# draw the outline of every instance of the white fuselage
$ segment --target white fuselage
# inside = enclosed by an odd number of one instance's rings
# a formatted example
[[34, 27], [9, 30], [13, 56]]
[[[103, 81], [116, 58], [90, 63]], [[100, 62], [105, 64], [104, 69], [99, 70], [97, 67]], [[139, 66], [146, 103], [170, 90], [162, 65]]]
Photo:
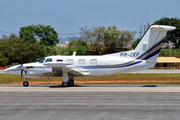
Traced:
[[[131, 71], [143, 70], [144, 64], [145, 66], [146, 61], [142, 60], [137, 60], [129, 58], [112, 57], [104, 56], [48, 56], [50, 57], [46, 57], [44, 61], [41, 63], [38, 62], [32, 63], [23, 64], [24, 70], [25, 72], [26, 70], [26, 77], [29, 78], [37, 78], [43, 76], [47, 76], [46, 72], [47, 73], [50, 73], [47, 75], [55, 76], [62, 76], [62, 74], [55, 74], [53, 75], [53, 73], [62, 73], [62, 70], [67, 70], [69, 73], [71, 70], [68, 68], [76, 68], [76, 67], [88, 70], [89, 72], [89, 74], [85, 76], [105, 76], [115, 74], [125, 73]], [[17, 67], [21, 65], [19, 65], [6, 69], [6, 71], [5, 72], [10, 74], [21, 75], [21, 70], [18, 70]], [[70, 63], [70, 65], [66, 65], [65, 67], [61, 66], [60, 70], [59, 67], [59, 66], [54, 65], [54, 68], [53, 68], [43, 64], [47, 63], [51, 63], [52, 62], [53, 64], [58, 63]], [[74, 73], [72, 72], [72, 76], [82, 76], [84, 75]], [[52, 61], [50, 62], [46, 62], [47, 59], [52, 59]]]

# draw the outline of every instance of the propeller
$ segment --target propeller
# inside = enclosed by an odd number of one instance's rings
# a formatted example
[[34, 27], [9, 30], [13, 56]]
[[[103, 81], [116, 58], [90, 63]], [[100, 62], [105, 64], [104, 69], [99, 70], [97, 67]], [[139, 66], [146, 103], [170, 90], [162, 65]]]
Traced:
[[21, 71], [21, 78], [22, 80], [23, 72], [23, 68]]
[[35, 66], [30, 66], [24, 67], [23, 65], [19, 65], [21, 66], [17, 67], [18, 70], [21, 70], [21, 78], [22, 80], [23, 72], [24, 70], [26, 76], [27, 72], [27, 71], [23, 69], [35, 68], [33, 67]]
[[16, 68], [19, 70], [21, 70], [21, 78], [22, 80], [23, 72], [23, 65], [22, 64], [18, 67]]
[[[23, 72], [24, 70], [22, 68], [21, 73], [21, 78], [22, 80]], [[25, 76], [27, 73], [27, 71], [25, 71]]]

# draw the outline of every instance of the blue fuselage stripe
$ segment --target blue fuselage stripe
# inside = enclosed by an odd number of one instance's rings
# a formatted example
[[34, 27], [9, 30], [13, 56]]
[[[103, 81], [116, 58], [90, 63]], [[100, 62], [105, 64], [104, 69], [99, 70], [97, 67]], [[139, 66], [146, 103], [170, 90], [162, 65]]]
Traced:
[[146, 60], [152, 57], [160, 52], [161, 48], [151, 54], [144, 58], [143, 60]]
[[[128, 67], [134, 65], [135, 65], [142, 62], [143, 61], [136, 61], [138, 62], [133, 62], [129, 64], [128, 63], [130, 62], [127, 63], [125, 63], [129, 65], [124, 65], [126, 64], [122, 65], [124, 64], [115, 65], [111, 65], [107, 66], [108, 65], [104, 66], [105, 65], [99, 66], [81, 66], [84, 70], [85, 69], [95, 69], [108, 68], [119, 68]], [[80, 67], [80, 66], [79, 66], [79, 67]]]
[[[143, 54], [141, 56], [136, 59], [138, 59], [142, 57], [147, 54], [158, 46], [162, 43], [164, 42], [164, 38], [163, 40], [148, 50]], [[147, 58], [151, 58], [147, 56], [148, 57], [144, 57]], [[144, 60], [146, 59], [142, 59]], [[151, 55], [151, 57], [152, 57], [152, 56]]]

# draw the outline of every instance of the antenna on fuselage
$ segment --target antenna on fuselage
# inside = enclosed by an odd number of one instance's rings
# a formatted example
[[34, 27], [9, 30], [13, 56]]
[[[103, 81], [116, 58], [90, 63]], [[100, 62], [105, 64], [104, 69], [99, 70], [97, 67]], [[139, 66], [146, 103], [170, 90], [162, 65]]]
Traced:
[[72, 56], [75, 56], [76, 54], [76, 52], [73, 52]]

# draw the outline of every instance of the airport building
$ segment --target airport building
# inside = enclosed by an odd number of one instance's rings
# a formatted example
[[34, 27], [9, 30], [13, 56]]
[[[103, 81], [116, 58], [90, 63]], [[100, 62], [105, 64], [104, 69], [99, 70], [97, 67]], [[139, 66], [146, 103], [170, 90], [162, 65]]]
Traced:
[[157, 62], [155, 66], [156, 69], [170, 69], [168, 68], [180, 69], [180, 59], [175, 57], [158, 57]]

